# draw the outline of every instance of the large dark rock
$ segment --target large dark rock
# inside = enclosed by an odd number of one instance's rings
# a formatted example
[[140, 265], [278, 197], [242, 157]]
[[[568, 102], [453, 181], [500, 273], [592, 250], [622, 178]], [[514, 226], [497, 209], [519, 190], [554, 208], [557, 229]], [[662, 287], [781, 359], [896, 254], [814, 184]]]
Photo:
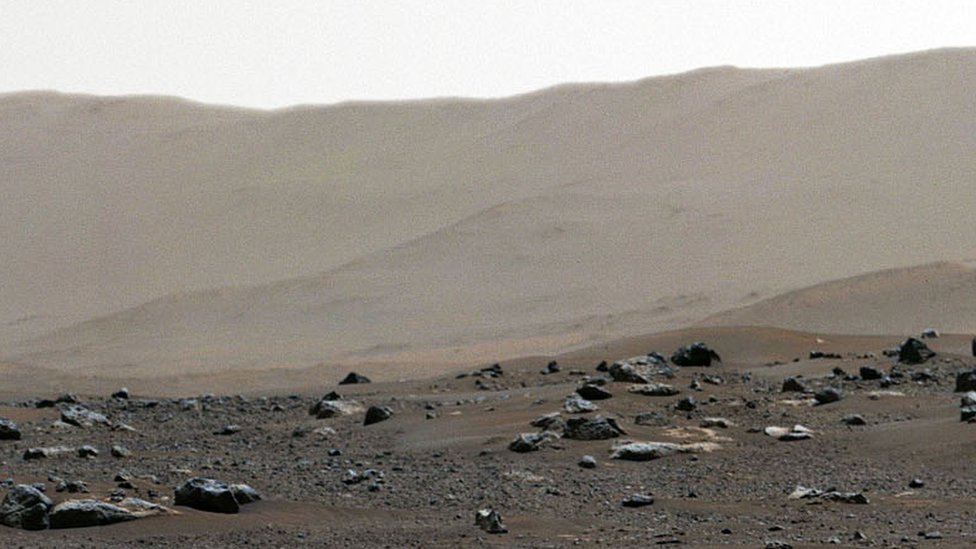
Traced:
[[604, 440], [618, 437], [627, 433], [622, 430], [614, 419], [597, 416], [592, 418], [575, 417], [567, 420], [563, 433], [563, 437], [567, 439], [578, 440]]
[[339, 385], [360, 384], [364, 384], [369, 383], [372, 381], [367, 377], [354, 372], [350, 372], [344, 379], [339, 382]]
[[0, 440], [20, 440], [22, 435], [20, 430], [16, 423], [4, 418], [0, 418]]
[[138, 517], [130, 511], [107, 502], [89, 499], [83, 500], [69, 500], [58, 504], [50, 511], [50, 527], [54, 529], [99, 526], [134, 520]]
[[955, 391], [959, 392], [976, 391], [976, 369], [972, 370], [969, 370], [958, 373], [956, 379], [956, 386]]
[[61, 421], [73, 425], [80, 427], [91, 427], [97, 424], [104, 425], [109, 425], [109, 419], [104, 415], [93, 411], [81, 405], [68, 405], [61, 410]]
[[370, 425], [390, 419], [394, 414], [393, 410], [388, 407], [371, 406], [367, 411], [365, 416], [364, 425]]
[[556, 373], [560, 371], [560, 367], [557, 361], [550, 361], [545, 368], [542, 369], [540, 373], [543, 375], [547, 375]]
[[870, 366], [862, 366], [859, 370], [860, 377], [864, 380], [878, 380], [884, 378], [884, 373], [880, 370], [874, 367]]
[[806, 392], [807, 388], [800, 380], [795, 377], [789, 377], [784, 380], [781, 391], [784, 392], [799, 392], [801, 393]]
[[29, 485], [17, 485], [7, 493], [0, 507], [0, 523], [7, 526], [29, 530], [40, 530], [48, 528], [49, 524], [48, 512], [53, 505], [53, 501], [39, 490]]
[[576, 393], [585, 399], [590, 400], [605, 400], [613, 397], [612, 393], [596, 385], [586, 384], [576, 389]]
[[840, 389], [832, 387], [826, 387], [814, 395], [817, 404], [822, 405], [836, 402], [842, 399], [843, 395]]
[[210, 478], [196, 477], [187, 481], [177, 488], [175, 492], [175, 504], [185, 506], [204, 511], [230, 514], [239, 512], [240, 505], [229, 486], [222, 482]]
[[974, 337], [971, 342], [971, 353], [975, 358], [976, 356], [976, 337]]
[[671, 362], [679, 366], [710, 366], [713, 362], [721, 362], [721, 358], [716, 351], [712, 350], [702, 342], [695, 342], [690, 345], [679, 348], [671, 357]]
[[907, 338], [899, 347], [898, 362], [908, 364], [920, 364], [925, 362], [937, 354], [931, 351], [925, 343], [918, 339], [912, 338]]

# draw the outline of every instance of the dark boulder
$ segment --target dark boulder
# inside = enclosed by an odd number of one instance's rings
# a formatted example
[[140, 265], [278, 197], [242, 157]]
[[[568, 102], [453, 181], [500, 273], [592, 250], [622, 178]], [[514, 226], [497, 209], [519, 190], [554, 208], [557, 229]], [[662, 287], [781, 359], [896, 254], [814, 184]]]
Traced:
[[339, 382], [339, 385], [364, 384], [371, 383], [371, 380], [367, 377], [354, 372], [350, 372], [344, 379]]
[[691, 396], [687, 396], [679, 400], [675, 405], [675, 409], [682, 411], [689, 412], [693, 411], [697, 408], [698, 404], [697, 400]]
[[611, 393], [596, 385], [586, 384], [576, 389], [576, 393], [585, 399], [590, 400], [604, 400], [614, 397]]
[[827, 387], [816, 393], [814, 397], [818, 405], [822, 405], [836, 402], [842, 399], [843, 395], [840, 389], [832, 387]]
[[4, 418], [0, 418], [0, 440], [20, 440], [22, 436], [20, 429], [14, 422]]
[[713, 362], [721, 362], [721, 359], [717, 352], [709, 348], [702, 342], [695, 342], [690, 345], [679, 348], [671, 357], [671, 362], [679, 366], [710, 366]]
[[134, 520], [138, 518], [135, 514], [121, 507], [106, 502], [89, 499], [84, 500], [69, 500], [58, 504], [50, 511], [50, 527], [54, 529], [99, 526]]
[[912, 338], [907, 338], [899, 347], [898, 362], [908, 364], [920, 364], [925, 362], [935, 356], [935, 352], [931, 351], [925, 343], [918, 339]]
[[550, 361], [545, 368], [542, 369], [540, 373], [543, 375], [547, 375], [559, 372], [560, 371], [560, 367], [557, 361]]
[[96, 457], [99, 455], [99, 451], [94, 447], [90, 445], [83, 445], [77, 449], [78, 456], [83, 458]]
[[585, 469], [592, 469], [597, 467], [597, 462], [595, 458], [591, 455], [583, 455], [578, 464], [578, 466]]
[[553, 441], [558, 439], [559, 435], [550, 431], [544, 431], [537, 433], [520, 433], [508, 446], [509, 450], [518, 453], [526, 453], [540, 450], [543, 447]]
[[28, 530], [41, 530], [49, 527], [49, 511], [53, 504], [52, 500], [34, 487], [27, 485], [17, 485], [7, 493], [0, 507], [0, 523], [6, 526]]
[[862, 366], [859, 370], [859, 374], [862, 380], [876, 380], [884, 378], [884, 373], [880, 370], [874, 367], [870, 366]]
[[801, 393], [806, 392], [807, 388], [802, 381], [795, 377], [789, 377], [784, 380], [781, 391], [784, 392], [799, 392]]
[[388, 407], [371, 406], [366, 413], [363, 425], [370, 425], [390, 419], [394, 414], [393, 410]]
[[125, 400], [129, 399], [130, 394], [128, 388], [123, 387], [118, 390], [112, 393], [110, 397], [121, 400]]
[[185, 482], [175, 490], [175, 505], [185, 506], [204, 511], [230, 514], [239, 512], [240, 506], [229, 486], [222, 482], [211, 478], [195, 477]]
[[959, 392], [976, 391], [976, 369], [972, 370], [969, 370], [958, 373], [956, 379], [956, 386], [955, 391]]
[[567, 439], [578, 440], [605, 440], [618, 437], [627, 433], [622, 430], [614, 419], [597, 416], [598, 417], [588, 418], [577, 417], [568, 419], [562, 436]]

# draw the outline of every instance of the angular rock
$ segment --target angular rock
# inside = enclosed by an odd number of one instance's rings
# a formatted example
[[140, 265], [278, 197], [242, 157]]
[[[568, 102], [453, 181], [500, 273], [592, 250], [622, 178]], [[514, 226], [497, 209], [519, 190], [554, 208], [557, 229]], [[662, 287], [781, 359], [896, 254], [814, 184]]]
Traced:
[[920, 337], [922, 339], [928, 339], [939, 338], [940, 336], [939, 332], [933, 328], [927, 328], [921, 332]]
[[50, 513], [50, 527], [54, 529], [99, 526], [134, 520], [140, 517], [123, 508], [106, 502], [90, 499], [83, 500], [68, 500], [54, 506]]
[[315, 416], [319, 419], [324, 419], [344, 415], [350, 415], [362, 412], [365, 408], [357, 402], [338, 398], [327, 398], [334, 395], [327, 395], [327, 397], [319, 401], [312, 406], [309, 411], [309, 415]]
[[338, 383], [339, 385], [360, 384], [364, 384], [371, 383], [371, 380], [367, 377], [354, 372], [350, 372], [349, 374]]
[[614, 381], [644, 384], [650, 383], [650, 375], [645, 368], [639, 368], [627, 362], [616, 362], [608, 368], [608, 373]]
[[49, 527], [49, 511], [53, 505], [52, 500], [34, 487], [22, 484], [14, 487], [7, 493], [0, 507], [0, 523], [6, 526], [28, 530], [42, 530]]
[[127, 387], [122, 387], [116, 391], [111, 394], [111, 397], [117, 399], [121, 400], [125, 400], [129, 399], [129, 391]]
[[793, 377], [789, 377], [784, 380], [782, 385], [781, 392], [799, 392], [801, 393], [806, 392], [807, 388], [802, 381], [797, 378]]
[[679, 348], [671, 357], [671, 362], [679, 366], [709, 366], [714, 362], [721, 362], [721, 358], [717, 353], [702, 342], [695, 342], [690, 345]]
[[204, 511], [231, 514], [239, 512], [240, 506], [229, 486], [222, 482], [211, 478], [195, 477], [185, 482], [175, 490], [175, 505], [185, 506]]
[[563, 434], [563, 438], [574, 440], [605, 440], [618, 437], [626, 434], [619, 426], [614, 419], [597, 416], [592, 418], [577, 417], [568, 419]]
[[520, 433], [508, 446], [509, 450], [518, 453], [526, 453], [539, 450], [546, 445], [553, 441], [558, 439], [559, 435], [550, 431], [544, 431], [536, 433]]
[[652, 496], [644, 494], [633, 494], [622, 501], [621, 505], [624, 507], [633, 508], [637, 508], [651, 505], [655, 502]]
[[4, 418], [0, 418], [0, 440], [20, 440], [22, 436], [20, 429], [14, 422]]
[[840, 389], [832, 387], [826, 387], [814, 395], [817, 404], [822, 405], [836, 402], [842, 399], [843, 395]]
[[130, 456], [131, 452], [123, 446], [119, 445], [113, 445], [110, 449], [110, 453], [112, 457], [118, 458], [122, 458]]
[[580, 395], [583, 398], [589, 400], [604, 400], [614, 397], [611, 393], [596, 385], [590, 384], [586, 384], [576, 389], [576, 393]]
[[92, 457], [96, 457], [99, 455], [99, 451], [94, 447], [90, 445], [83, 445], [77, 449], [77, 453], [79, 457], [85, 458]]
[[543, 375], [547, 375], [556, 373], [560, 371], [560, 367], [557, 361], [550, 361], [545, 368], [542, 369], [540, 373]]
[[563, 405], [563, 409], [568, 413], [585, 413], [599, 410], [599, 406], [583, 398], [574, 392], [566, 398]]
[[71, 481], [60, 480], [55, 487], [55, 491], [59, 493], [63, 492], [72, 493], [89, 493], [88, 485], [84, 482], [79, 480]]
[[679, 400], [675, 405], [675, 409], [682, 411], [688, 412], [693, 411], [697, 408], [698, 404], [697, 400], [694, 397], [688, 396]]
[[62, 409], [60, 415], [61, 421], [79, 427], [88, 428], [97, 424], [106, 426], [110, 424], [108, 418], [102, 414], [93, 411], [81, 405], [69, 405]]
[[976, 420], [976, 406], [965, 406], [960, 408], [960, 421], [966, 422], [970, 422]]
[[555, 412], [541, 416], [531, 421], [529, 425], [545, 430], [561, 430], [565, 425], [561, 418], [560, 412]]
[[391, 419], [394, 414], [393, 410], [388, 407], [371, 406], [367, 411], [364, 420], [364, 425], [370, 425]]
[[926, 344], [919, 340], [914, 338], [907, 338], [899, 347], [898, 362], [906, 364], [922, 364], [933, 357], [937, 354], [930, 350]]
[[648, 396], [673, 396], [678, 394], [681, 392], [672, 385], [655, 383], [634, 384], [628, 388], [628, 392]]
[[490, 534], [503, 534], [508, 532], [508, 528], [503, 524], [501, 515], [496, 510], [490, 509], [481, 509], [476, 514], [475, 521], [475, 525]]

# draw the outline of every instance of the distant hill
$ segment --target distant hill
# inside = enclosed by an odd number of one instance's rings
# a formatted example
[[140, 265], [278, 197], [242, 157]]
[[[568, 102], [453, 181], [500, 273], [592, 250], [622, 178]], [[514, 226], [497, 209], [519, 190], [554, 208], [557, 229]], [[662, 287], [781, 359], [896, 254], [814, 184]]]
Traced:
[[[568, 85], [502, 100], [348, 104], [264, 112], [214, 107], [165, 98], [108, 98], [31, 93], [0, 96], [0, 355], [7, 362], [102, 374], [203, 372], [229, 368], [299, 367], [332, 362], [378, 361], [449, 364], [571, 349], [613, 338], [677, 328], [796, 289], [884, 269], [976, 257], [976, 156], [976, 50], [945, 50], [802, 70], [742, 70], [724, 67], [615, 85]], [[872, 332], [910, 324], [870, 324], [876, 315], [860, 302], [839, 325]], [[932, 303], [914, 299], [898, 312], [908, 318]], [[769, 323], [789, 327], [792, 310], [780, 308]], [[765, 324], [765, 316], [753, 314], [734, 318]]]

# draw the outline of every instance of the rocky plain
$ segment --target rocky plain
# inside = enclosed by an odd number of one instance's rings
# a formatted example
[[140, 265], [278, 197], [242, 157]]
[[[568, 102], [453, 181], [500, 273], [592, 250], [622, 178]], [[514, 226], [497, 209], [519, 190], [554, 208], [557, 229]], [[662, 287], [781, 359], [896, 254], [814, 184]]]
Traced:
[[103, 394], [46, 394], [3, 402], [0, 453], [5, 498], [0, 509], [0, 537], [8, 547], [271, 546], [455, 547], [460, 546], [560, 547], [564, 546], [893, 547], [971, 547], [976, 483], [969, 473], [976, 406], [976, 365], [969, 336], [927, 333], [903, 338], [826, 336], [766, 329], [705, 328], [623, 340], [564, 355], [503, 361], [427, 379], [374, 383], [355, 372], [306, 391], [283, 394], [192, 394], [166, 399], [119, 390]]

